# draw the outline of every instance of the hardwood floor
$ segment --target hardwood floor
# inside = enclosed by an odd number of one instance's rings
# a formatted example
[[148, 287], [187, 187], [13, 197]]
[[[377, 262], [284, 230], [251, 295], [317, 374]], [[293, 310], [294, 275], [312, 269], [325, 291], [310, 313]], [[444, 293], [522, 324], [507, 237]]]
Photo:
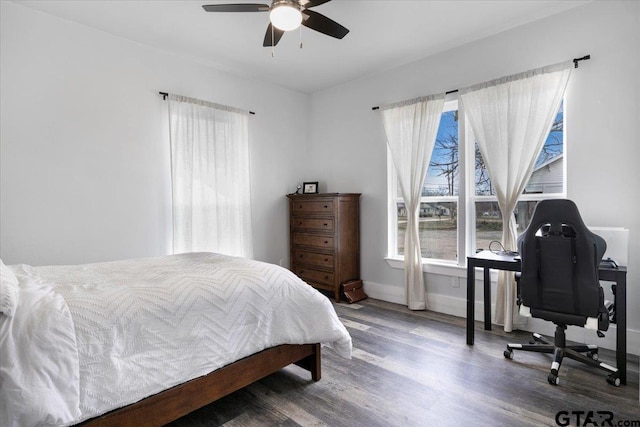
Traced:
[[[465, 319], [431, 312], [413, 312], [399, 305], [368, 299], [356, 304], [335, 304], [336, 311], [354, 339], [352, 360], [341, 359], [329, 349], [323, 349], [322, 380], [313, 383], [306, 371], [294, 366], [289, 367], [175, 422], [171, 426], [372, 426], [502, 426], [613, 425], [640, 426], [640, 405], [638, 399], [638, 356], [629, 356], [627, 385], [615, 388], [607, 383], [605, 373], [571, 360], [565, 361], [560, 370], [560, 386], [552, 386], [546, 381], [551, 359], [550, 355], [516, 352], [514, 360], [506, 360], [502, 354], [508, 342], [528, 342], [530, 334], [521, 332], [507, 334], [496, 328], [492, 331], [484, 331], [480, 322], [476, 322], [475, 346], [465, 345]], [[614, 352], [600, 349], [600, 360], [615, 365]], [[612, 416], [611, 425], [605, 422]]]

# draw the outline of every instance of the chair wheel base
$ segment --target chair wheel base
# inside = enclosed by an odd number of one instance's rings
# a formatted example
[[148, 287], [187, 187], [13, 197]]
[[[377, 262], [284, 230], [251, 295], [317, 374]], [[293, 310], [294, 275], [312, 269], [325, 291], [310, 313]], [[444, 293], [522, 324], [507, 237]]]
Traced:
[[513, 351], [509, 350], [505, 350], [503, 354], [505, 358], [510, 359], [508, 360], [513, 360], [514, 356]]
[[548, 376], [548, 382], [552, 385], [559, 385], [560, 380], [558, 376], [552, 373], [551, 372]]
[[620, 378], [615, 375], [608, 375], [607, 378], [607, 382], [611, 385], [616, 386], [614, 387], [619, 387], [621, 383]]

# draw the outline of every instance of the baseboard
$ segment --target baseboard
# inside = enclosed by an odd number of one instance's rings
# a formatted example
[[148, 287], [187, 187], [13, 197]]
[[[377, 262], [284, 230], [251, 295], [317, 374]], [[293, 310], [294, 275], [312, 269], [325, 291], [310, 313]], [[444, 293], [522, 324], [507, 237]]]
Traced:
[[[616, 342], [616, 325], [611, 325], [603, 338], [599, 338], [594, 331], [576, 327], [568, 327], [567, 332], [567, 338], [572, 341], [584, 343], [595, 344], [603, 348], [615, 350]], [[438, 294], [427, 293], [427, 305], [429, 310], [459, 317], [466, 317], [466, 299]], [[404, 288], [365, 281], [364, 288], [369, 297], [393, 303], [406, 305]], [[532, 332], [538, 332], [544, 335], [553, 336], [555, 329], [553, 324], [543, 320], [530, 318], [525, 325], [520, 326], [519, 329]], [[640, 331], [627, 328], [627, 353], [636, 355], [640, 355]], [[475, 301], [475, 317], [477, 321], [484, 318], [483, 301]], [[492, 314], [496, 308], [492, 306]]]
[[363, 281], [363, 285], [365, 292], [369, 297], [388, 302], [399, 304], [406, 305], [406, 299], [404, 289], [399, 287], [381, 284], [368, 281]]

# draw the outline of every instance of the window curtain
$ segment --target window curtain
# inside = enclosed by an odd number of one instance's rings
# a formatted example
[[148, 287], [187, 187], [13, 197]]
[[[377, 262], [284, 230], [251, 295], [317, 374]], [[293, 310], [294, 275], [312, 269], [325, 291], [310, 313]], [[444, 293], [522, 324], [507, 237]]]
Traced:
[[397, 175], [400, 188], [407, 212], [407, 226], [405, 235], [404, 262], [406, 301], [408, 308], [412, 310], [423, 310], [427, 308], [425, 284], [422, 268], [422, 259], [419, 235], [419, 210], [423, 187], [443, 109], [445, 94], [439, 94], [381, 107], [383, 122], [389, 149]]
[[248, 112], [177, 95], [168, 95], [169, 106], [173, 219], [173, 253], [207, 251], [251, 258], [253, 254], [252, 243], [248, 133]]
[[[506, 77], [460, 90], [460, 98], [470, 123], [497, 197], [503, 220], [501, 243], [506, 250], [516, 250], [517, 228], [514, 212], [518, 198], [522, 193], [535, 165], [538, 156], [545, 142], [565, 91], [571, 72], [572, 60]], [[494, 322], [504, 325], [504, 330], [509, 332], [513, 329], [516, 294], [513, 275], [502, 271], [499, 275]]]

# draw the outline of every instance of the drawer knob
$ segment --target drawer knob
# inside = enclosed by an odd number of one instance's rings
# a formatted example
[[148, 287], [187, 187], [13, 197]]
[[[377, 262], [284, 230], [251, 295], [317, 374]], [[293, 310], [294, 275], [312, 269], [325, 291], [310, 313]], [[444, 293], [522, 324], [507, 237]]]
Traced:
[[325, 276], [325, 280], [328, 280], [329, 277], [327, 276]]
[[325, 258], [324, 261], [327, 262], [328, 262], [328, 258]]
[[328, 209], [328, 205], [324, 205], [325, 210], [327, 207]]
[[327, 242], [325, 239], [324, 244], [328, 244], [328, 240]]
[[326, 227], [329, 225], [327, 223], [323, 223], [323, 226]]

